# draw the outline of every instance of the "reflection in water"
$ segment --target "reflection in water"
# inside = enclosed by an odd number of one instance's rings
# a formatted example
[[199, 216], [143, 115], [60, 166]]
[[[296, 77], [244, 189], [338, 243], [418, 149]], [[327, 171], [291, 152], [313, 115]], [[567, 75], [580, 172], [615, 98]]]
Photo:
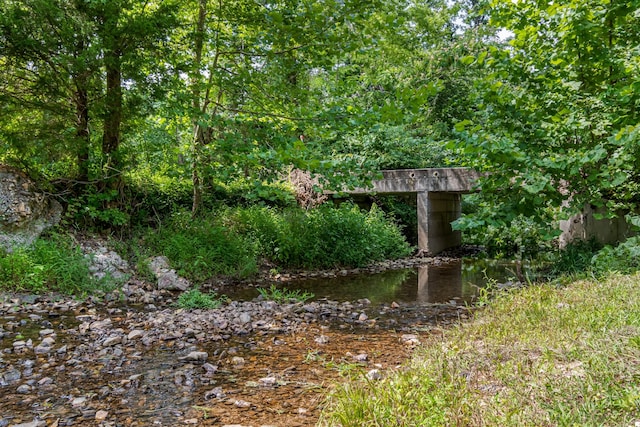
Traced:
[[415, 269], [394, 270], [376, 274], [369, 274], [332, 278], [317, 278], [293, 281], [283, 285], [288, 288], [312, 292], [317, 299], [324, 298], [340, 301], [354, 301], [365, 297], [373, 303], [410, 302], [429, 303], [444, 303], [454, 300], [461, 302], [470, 302], [478, 295], [478, 289], [484, 287], [489, 279], [499, 282], [510, 280], [513, 276], [513, 262], [505, 261], [465, 259], [466, 260], [455, 259], [451, 260], [438, 260], [437, 263], [425, 265]]
[[455, 260], [449, 263], [437, 265], [426, 265], [418, 268], [417, 279], [417, 302], [428, 303], [446, 302], [463, 297], [462, 286], [462, 260]]

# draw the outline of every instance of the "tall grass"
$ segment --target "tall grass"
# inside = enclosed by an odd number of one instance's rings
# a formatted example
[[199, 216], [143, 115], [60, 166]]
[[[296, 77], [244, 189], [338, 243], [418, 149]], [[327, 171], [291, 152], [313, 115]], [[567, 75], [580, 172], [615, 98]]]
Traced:
[[415, 356], [409, 365], [380, 382], [362, 380], [336, 386], [321, 420], [321, 425], [340, 426], [634, 426], [640, 421], [640, 275], [624, 276], [614, 274], [602, 281], [576, 281], [562, 290], [546, 284], [502, 294], [485, 310], [481, 311], [473, 321], [448, 331], [443, 337], [433, 337]]
[[140, 242], [152, 254], [161, 254], [167, 256], [179, 274], [195, 282], [202, 282], [217, 274], [241, 277], [247, 277], [257, 271], [256, 247], [251, 241], [221, 225], [215, 215], [206, 216], [193, 219], [189, 213], [183, 212], [174, 215], [159, 228], [148, 230]]
[[46, 238], [39, 238], [32, 247], [19, 249], [11, 253], [0, 252], [0, 290], [19, 291], [40, 293], [41, 292], [52, 291], [79, 296], [91, 293], [97, 290], [107, 290], [115, 286], [115, 282], [107, 278], [100, 280], [93, 278], [89, 269], [89, 261], [83, 254], [79, 247], [71, 237], [61, 234], [54, 234]]

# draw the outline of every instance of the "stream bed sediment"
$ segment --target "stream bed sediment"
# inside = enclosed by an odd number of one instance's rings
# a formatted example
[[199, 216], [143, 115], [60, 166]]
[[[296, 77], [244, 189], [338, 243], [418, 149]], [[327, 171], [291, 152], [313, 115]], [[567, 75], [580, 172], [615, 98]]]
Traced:
[[125, 302], [115, 294], [103, 297], [101, 301], [80, 301], [53, 295], [0, 294], [0, 427], [75, 426], [175, 426], [179, 425], [308, 426], [316, 424], [326, 395], [332, 384], [346, 376], [362, 375], [374, 380], [382, 377], [405, 361], [416, 345], [442, 328], [469, 315], [469, 308], [460, 304], [391, 303], [373, 304], [367, 299], [341, 302], [324, 299], [307, 302], [278, 303], [257, 298], [250, 301], [232, 301], [215, 310], [186, 310], [175, 307], [175, 292], [151, 290], [140, 283], [131, 282], [121, 290], [127, 297]]

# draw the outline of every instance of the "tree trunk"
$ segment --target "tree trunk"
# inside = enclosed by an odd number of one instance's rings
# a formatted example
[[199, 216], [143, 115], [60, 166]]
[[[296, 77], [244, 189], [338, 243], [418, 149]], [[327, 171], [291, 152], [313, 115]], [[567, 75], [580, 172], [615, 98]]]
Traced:
[[202, 202], [202, 182], [198, 171], [200, 164], [201, 151], [204, 144], [204, 131], [198, 117], [201, 110], [201, 90], [200, 83], [201, 79], [200, 72], [202, 63], [202, 59], [207, 11], [207, 0], [199, 0], [198, 5], [198, 17], [194, 42], [194, 67], [192, 81], [192, 89], [194, 118], [193, 122], [194, 130], [193, 134], [192, 167], [193, 201], [192, 199], [192, 216], [196, 215], [200, 209]]
[[118, 151], [120, 143], [120, 127], [122, 119], [122, 108], [123, 98], [121, 84], [121, 65], [120, 56], [118, 52], [113, 51], [105, 53], [106, 77], [106, 112], [104, 120], [104, 127], [102, 145], [102, 153], [108, 158], [107, 163], [110, 168], [118, 170], [120, 166], [118, 155]]
[[89, 160], [90, 142], [89, 119], [89, 111], [88, 96], [86, 84], [86, 79], [83, 77], [77, 77], [77, 90], [75, 96], [76, 118], [76, 135], [78, 147], [77, 161], [78, 173], [78, 180], [86, 182], [89, 180]]

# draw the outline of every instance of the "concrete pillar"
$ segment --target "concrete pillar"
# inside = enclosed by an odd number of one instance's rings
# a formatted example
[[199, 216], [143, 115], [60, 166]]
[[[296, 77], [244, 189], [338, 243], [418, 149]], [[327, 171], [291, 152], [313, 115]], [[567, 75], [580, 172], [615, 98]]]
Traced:
[[461, 214], [461, 195], [457, 193], [435, 192], [418, 192], [417, 198], [418, 242], [418, 248], [429, 254], [434, 255], [446, 249], [459, 246], [461, 245], [461, 232], [452, 230], [450, 223], [459, 218]]

